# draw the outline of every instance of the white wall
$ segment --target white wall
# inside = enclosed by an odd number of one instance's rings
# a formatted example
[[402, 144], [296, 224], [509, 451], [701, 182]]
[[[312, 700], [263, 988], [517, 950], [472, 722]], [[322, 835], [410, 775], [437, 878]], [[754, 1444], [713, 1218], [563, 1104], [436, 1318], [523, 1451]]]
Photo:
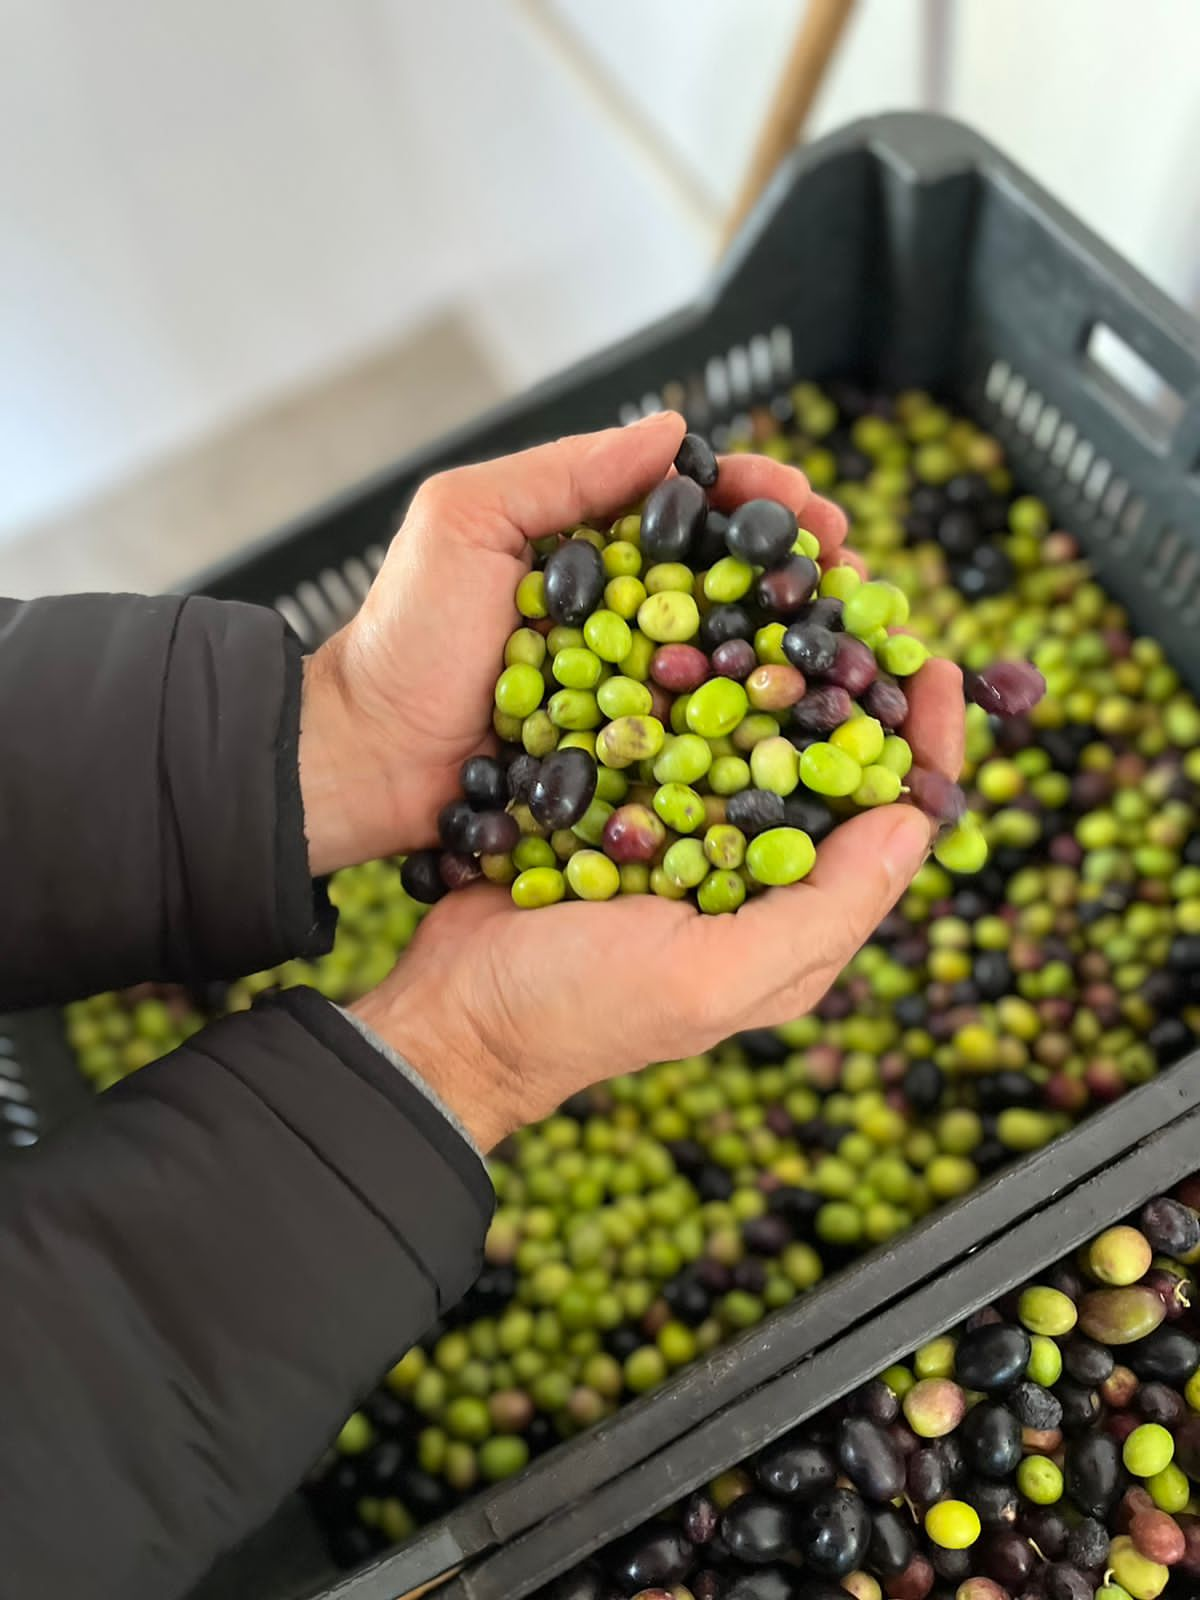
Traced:
[[[0, 530], [59, 506], [398, 334], [443, 304], [464, 306], [515, 386], [679, 304], [703, 278], [710, 252], [690, 224], [502, 0], [93, 0], [0, 0], [0, 441]], [[1191, 0], [958, 1], [953, 110], [981, 126], [1177, 296], [1200, 290], [1200, 186], [1188, 165], [1200, 138], [1200, 8]], [[554, 0], [716, 198], [732, 197], [801, 5], [798, 0]], [[815, 113], [815, 132], [873, 110], [919, 104], [923, 0], [863, 0]]]

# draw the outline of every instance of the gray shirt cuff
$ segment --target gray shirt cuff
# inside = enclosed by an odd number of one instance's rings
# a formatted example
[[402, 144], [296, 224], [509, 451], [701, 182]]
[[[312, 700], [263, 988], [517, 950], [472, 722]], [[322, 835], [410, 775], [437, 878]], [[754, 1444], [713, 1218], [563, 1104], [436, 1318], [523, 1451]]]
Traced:
[[379, 1037], [354, 1013], [341, 1007], [335, 1007], [365, 1040], [395, 1068], [405, 1076], [413, 1085], [442, 1115], [486, 1167], [485, 1156], [460, 1120], [433, 1090], [416, 1069]]

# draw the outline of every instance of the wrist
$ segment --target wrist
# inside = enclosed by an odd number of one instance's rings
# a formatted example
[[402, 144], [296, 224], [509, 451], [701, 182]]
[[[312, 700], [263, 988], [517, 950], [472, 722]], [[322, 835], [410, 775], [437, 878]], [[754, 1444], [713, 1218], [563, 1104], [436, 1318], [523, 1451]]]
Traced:
[[405, 988], [398, 969], [383, 988], [373, 990], [347, 1008], [373, 1034], [405, 1062], [460, 1123], [479, 1149], [487, 1153], [518, 1125], [511, 1111], [515, 1099], [508, 1081], [510, 1075], [478, 1040], [466, 1034], [461, 1038], [451, 1038], [443, 1025], [445, 1016]]
[[338, 869], [390, 853], [395, 847], [368, 818], [386, 818], [391, 808], [374, 797], [381, 776], [370, 756], [346, 686], [337, 637], [304, 659], [300, 713], [299, 772], [310, 871], [315, 878], [325, 876]]

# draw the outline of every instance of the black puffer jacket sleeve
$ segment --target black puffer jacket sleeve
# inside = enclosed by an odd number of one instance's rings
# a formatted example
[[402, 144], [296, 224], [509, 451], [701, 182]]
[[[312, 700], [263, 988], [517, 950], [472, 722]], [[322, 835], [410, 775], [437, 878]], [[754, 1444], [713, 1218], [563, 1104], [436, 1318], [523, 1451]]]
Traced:
[[[309, 990], [295, 990], [207, 1028], [171, 1056], [112, 1089], [68, 1127], [0, 1167], [0, 1593], [113, 1600], [172, 1600], [273, 1509], [314, 1460], [357, 1400], [477, 1274], [493, 1195], [482, 1162], [431, 1101], [341, 1014]], [[0, 856], [7, 910], [0, 922], [0, 1006], [24, 1004], [138, 979], [241, 973], [326, 946], [333, 922], [309, 877], [297, 770], [301, 677], [298, 650], [274, 614], [205, 600], [85, 597], [0, 605]]]
[[0, 857], [7, 905], [0, 921], [0, 1008], [74, 997], [137, 980], [234, 976], [328, 948], [334, 923], [324, 896], [309, 880], [297, 767], [301, 669], [299, 645], [273, 610], [203, 598], [89, 595], [0, 603]]
[[432, 1104], [334, 1009], [310, 991], [297, 990], [207, 1028], [177, 1052], [107, 1092], [87, 1116], [4, 1168], [0, 1188], [0, 1406], [4, 1417], [0, 1465], [0, 1593], [110, 1600], [169, 1600], [185, 1591], [218, 1555], [256, 1527], [299, 1480], [364, 1391], [477, 1275], [492, 1193], [483, 1166]]

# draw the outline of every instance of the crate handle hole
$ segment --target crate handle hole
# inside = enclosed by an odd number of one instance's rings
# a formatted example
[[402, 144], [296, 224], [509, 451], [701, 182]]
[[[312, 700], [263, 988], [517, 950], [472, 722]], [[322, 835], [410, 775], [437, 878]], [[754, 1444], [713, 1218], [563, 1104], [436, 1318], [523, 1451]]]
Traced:
[[1147, 359], [1106, 323], [1097, 321], [1088, 330], [1083, 353], [1084, 364], [1109, 402], [1125, 413], [1156, 444], [1166, 446], [1185, 409], [1184, 398]]

